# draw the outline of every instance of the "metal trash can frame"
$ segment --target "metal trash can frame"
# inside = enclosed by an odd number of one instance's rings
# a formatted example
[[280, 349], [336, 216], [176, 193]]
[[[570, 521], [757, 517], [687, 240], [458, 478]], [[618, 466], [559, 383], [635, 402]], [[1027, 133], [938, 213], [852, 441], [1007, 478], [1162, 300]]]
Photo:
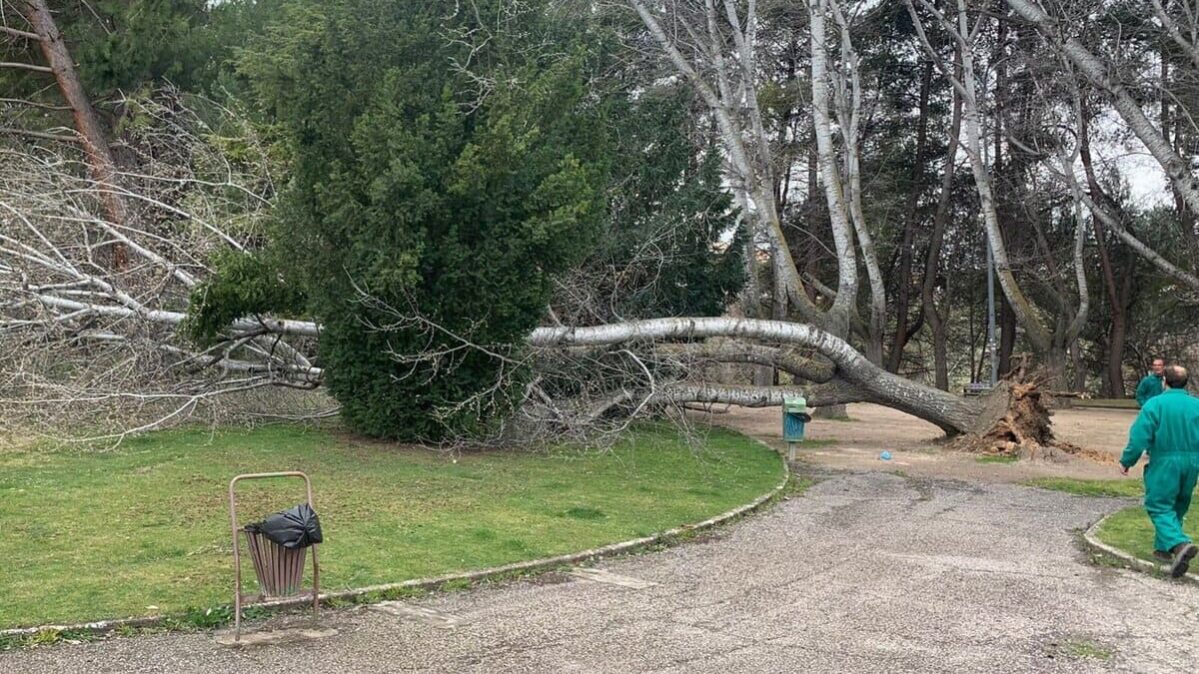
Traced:
[[[298, 471], [268, 473], [244, 474], [233, 477], [229, 485], [229, 499], [235, 575], [234, 607], [235, 619], [235, 641], [240, 640], [240, 626], [242, 609], [246, 604], [264, 603], [304, 594], [301, 588], [308, 548], [289, 549], [272, 541], [260, 532], [246, 530], [238, 525], [236, 490], [237, 482], [245, 480], [295, 477], [302, 478], [305, 483], [307, 504], [313, 508], [311, 480], [305, 473]], [[240, 534], [244, 534], [260, 589], [257, 595], [245, 595], [242, 590]], [[310, 590], [314, 615], [319, 615], [319, 565], [317, 548], [319, 543], [311, 546], [312, 554], [312, 586]]]

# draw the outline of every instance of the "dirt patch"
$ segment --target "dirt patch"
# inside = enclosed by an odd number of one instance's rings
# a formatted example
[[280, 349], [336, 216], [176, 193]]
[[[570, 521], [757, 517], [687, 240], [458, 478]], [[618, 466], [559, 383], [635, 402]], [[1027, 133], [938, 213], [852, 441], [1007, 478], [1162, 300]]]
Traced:
[[[801, 443], [799, 453], [802, 461], [830, 469], [879, 470], [922, 476], [997, 482], [1018, 482], [1040, 477], [1070, 477], [1084, 479], [1117, 479], [1120, 475], [1106, 457], [1116, 458], [1123, 448], [1129, 428], [1136, 416], [1136, 410], [1075, 408], [1056, 410], [1053, 415], [1053, 430], [1057, 439], [1079, 446], [1105, 461], [1070, 456], [1062, 463], [1026, 460], [1009, 463], [980, 463], [978, 455], [950, 450], [941, 431], [934, 425], [901, 412], [873, 404], [852, 404], [848, 406], [849, 421], [815, 420], [807, 426], [806, 438], [829, 441], [835, 444], [805, 449]], [[780, 411], [776, 408], [755, 409], [732, 407], [727, 413], [707, 416], [712, 423], [726, 426], [760, 439], [781, 450], [787, 447], [782, 438]], [[891, 460], [880, 459], [882, 451], [890, 452]]]

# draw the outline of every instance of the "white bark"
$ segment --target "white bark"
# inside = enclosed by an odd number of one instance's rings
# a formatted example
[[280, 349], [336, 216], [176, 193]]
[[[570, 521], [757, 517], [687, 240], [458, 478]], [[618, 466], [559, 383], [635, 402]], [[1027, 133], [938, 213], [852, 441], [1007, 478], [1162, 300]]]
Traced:
[[[823, 312], [811, 301], [804, 290], [801, 278], [785, 239], [770, 177], [770, 162], [764, 133], [747, 132], [733, 107], [740, 105], [728, 79], [723, 52], [723, 38], [716, 23], [715, 0], [706, 0], [707, 40], [697, 40], [695, 47], [709, 58], [716, 69], [717, 84], [715, 88], [696, 67], [679, 49], [674, 38], [664, 29], [652, 10], [641, 0], [628, 0], [673, 67], [690, 82], [714, 116], [733, 172], [732, 181], [738, 184], [753, 204], [748, 204], [761, 232], [766, 235], [779, 259], [779, 271], [788, 293], [790, 303], [808, 320], [824, 324], [827, 319]], [[743, 79], [757, 70], [753, 67], [752, 34], [755, 17], [749, 16], [745, 26], [730, 27], [737, 35], [738, 43], [743, 43], [742, 60]], [[756, 85], [751, 81], [743, 82], [751, 129], [762, 130], [762, 124], [756, 98]], [[686, 18], [679, 18], [684, 24], [684, 31], [696, 35], [700, 29], [686, 24]], [[756, 140], [756, 148], [747, 147], [745, 140], [747, 135]]]
[[812, 111], [821, 177], [828, 206], [833, 236], [839, 264], [839, 277], [836, 297], [830, 313], [844, 330], [838, 334], [847, 334], [851, 308], [857, 301], [857, 275], [856, 256], [840, 172], [835, 157], [829, 116], [828, 73], [825, 39], [825, 14], [827, 10], [827, 0], [809, 0], [810, 28]]
[[664, 318], [589, 327], [545, 327], [534, 330], [528, 341], [534, 347], [594, 346], [729, 337], [809, 347], [818, 351], [834, 363], [838, 378], [860, 389], [867, 398], [931, 421], [950, 433], [969, 432], [978, 425], [981, 407], [954, 395], [919, 384], [890, 373], [873, 364], [841, 338], [809, 325], [775, 321], [719, 317], [715, 318]]
[[840, 29], [840, 42], [842, 55], [838, 86], [838, 119], [844, 141], [845, 163], [848, 194], [849, 215], [859, 242], [871, 292], [868, 343], [868, 357], [877, 364], [882, 364], [884, 334], [887, 310], [885, 285], [873, 240], [862, 206], [863, 193], [860, 160], [860, 122], [862, 95], [859, 57], [851, 41], [850, 26], [836, 0], [827, 0]]
[[1022, 17], [1035, 26], [1048, 43], [1067, 57], [1092, 85], [1107, 94], [1117, 112], [1135, 135], [1139, 138], [1166, 173], [1175, 190], [1193, 213], [1199, 213], [1199, 184], [1191, 170], [1189, 163], [1177, 154], [1163, 135], [1152, 123], [1135, 98], [1119, 80], [1109, 74], [1107, 65], [1097, 57], [1076, 37], [1064, 37], [1058, 22], [1028, 0], [1006, 0], [1007, 4]]
[[925, 35], [921, 22], [910, 0], [905, 0], [923, 46], [941, 72], [950, 78], [962, 98], [962, 121], [966, 139], [963, 148], [968, 156], [979, 196], [985, 234], [992, 251], [1000, 286], [1027, 337], [1038, 352], [1047, 353], [1052, 344], [1052, 335], [1034, 311], [1032, 303], [1022, 291], [1013, 273], [999, 223], [989, 169], [985, 162], [982, 146], [982, 114], [978, 98], [971, 37], [964, 0], [957, 0], [957, 24], [943, 15], [926, 0], [921, 0], [923, 5], [937, 16], [941, 24], [954, 38], [957, 44], [962, 74], [960, 81], [953, 77]]

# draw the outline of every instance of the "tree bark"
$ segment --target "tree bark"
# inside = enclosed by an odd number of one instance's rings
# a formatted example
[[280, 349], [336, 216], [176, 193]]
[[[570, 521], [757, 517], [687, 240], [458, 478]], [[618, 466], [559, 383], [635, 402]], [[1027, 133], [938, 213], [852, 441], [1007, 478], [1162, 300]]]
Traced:
[[902, 362], [904, 349], [912, 336], [908, 329], [908, 314], [911, 300], [914, 234], [916, 227], [916, 214], [925, 170], [928, 112], [932, 71], [932, 63], [925, 63], [920, 80], [919, 111], [913, 177], [913, 183], [910, 187], [905, 208], [904, 231], [900, 246], [898, 271], [896, 282], [896, 324], [890, 347], [887, 369], [894, 373], [898, 371]]
[[922, 286], [922, 312], [933, 334], [935, 382], [937, 388], [948, 391], [947, 333], [945, 323], [935, 301], [936, 280], [940, 272], [940, 256], [949, 215], [961, 124], [962, 108], [961, 96], [955, 94], [940, 189], [926, 261]]
[[1000, 333], [1000, 339], [998, 359], [999, 363], [999, 375], [1003, 376], [1011, 371], [1012, 367], [1011, 362], [1015, 347], [1016, 337], [1017, 319], [1009, 304], [1004, 298], [1000, 297], [998, 301], [999, 307], [998, 326]]
[[[107, 219], [120, 227], [127, 224], [128, 209], [120, 187], [119, 173], [105, 134], [75, 69], [74, 62], [45, 0], [24, 0], [24, 15], [36, 32], [42, 53], [54, 76], [63, 97], [71, 109], [76, 130], [81, 138], [90, 173], [100, 189], [100, 197]], [[113, 242], [110, 248], [110, 265], [118, 271], [127, 266], [128, 254], [123, 243]]]
[[1160, 131], [1155, 128], [1133, 94], [1117, 79], [1109, 75], [1107, 65], [1098, 58], [1075, 37], [1064, 38], [1056, 20], [1050, 17], [1030, 0], [1006, 0], [1007, 4], [1036, 28], [1049, 44], [1066, 56], [1095, 87], [1107, 94], [1117, 112], [1165, 171], [1172, 185], [1192, 213], [1199, 213], [1199, 183], [1192, 173], [1189, 163], [1178, 154]]
[[[1125, 398], [1122, 367], [1125, 338], [1126, 311], [1120, 299], [1103, 220], [1092, 216], [1092, 222], [1100, 264], [1103, 286], [1111, 314], [1108, 335], [1107, 364], [1105, 374], [1105, 385], [1108, 397]], [[1079, 144], [1081, 160], [1091, 198], [1097, 202], [1107, 204], [1112, 201], [1099, 183], [1094, 169], [1089, 140], [1090, 109], [1085, 104], [1081, 107]]]
[[836, 0], [820, 0], [827, 3], [840, 29], [841, 64], [836, 87], [837, 116], [844, 147], [845, 184], [847, 188], [846, 203], [848, 207], [848, 215], [859, 243], [870, 290], [869, 315], [866, 338], [866, 355], [874, 363], [882, 365], [887, 309], [886, 285], [878, 261], [878, 256], [862, 204], [862, 186], [860, 156], [860, 121], [862, 100], [859, 57], [852, 43], [849, 23]]
[[863, 400], [873, 401], [929, 421], [951, 435], [980, 431], [989, 427], [996, 417], [986, 412], [995, 406], [993, 401], [969, 400], [911, 381], [888, 372], [872, 363], [841, 338], [809, 325], [784, 322], [729, 318], [664, 318], [589, 327], [545, 327], [534, 330], [527, 343], [536, 347], [593, 346], [652, 342], [667, 340], [695, 340], [716, 337], [731, 337], [808, 347], [816, 350], [835, 364], [838, 379], [861, 390]]
[[811, 24], [811, 73], [812, 111], [821, 179], [826, 197], [833, 237], [839, 260], [839, 272], [837, 293], [829, 312], [833, 332], [843, 337], [848, 336], [851, 312], [856, 304], [858, 283], [856, 257], [842, 181], [835, 157], [830, 124], [825, 24], [826, 0], [809, 0]]

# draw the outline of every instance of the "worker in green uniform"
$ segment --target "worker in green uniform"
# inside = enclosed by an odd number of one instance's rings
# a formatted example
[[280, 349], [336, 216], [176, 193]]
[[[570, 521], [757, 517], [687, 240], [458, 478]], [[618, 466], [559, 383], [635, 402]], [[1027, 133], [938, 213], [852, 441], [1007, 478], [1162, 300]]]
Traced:
[[1150, 373], [1140, 381], [1136, 390], [1135, 396], [1139, 407], [1143, 408], [1146, 402], [1153, 397], [1163, 392], [1163, 383], [1162, 376], [1164, 365], [1164, 360], [1160, 358], [1155, 358], [1152, 362], [1152, 369]]
[[1130, 431], [1130, 438], [1121, 458], [1121, 473], [1127, 476], [1130, 468], [1137, 463], [1143, 453], [1148, 453], [1148, 461], [1144, 469], [1145, 492], [1144, 506], [1155, 530], [1154, 557], [1170, 561], [1170, 577], [1179, 578], [1187, 572], [1190, 562], [1199, 550], [1184, 532], [1183, 525], [1199, 475], [1199, 399], [1190, 395], [1186, 390], [1188, 375], [1185, 368], [1172, 365], [1164, 368], [1163, 375], [1166, 390], [1145, 403]]

